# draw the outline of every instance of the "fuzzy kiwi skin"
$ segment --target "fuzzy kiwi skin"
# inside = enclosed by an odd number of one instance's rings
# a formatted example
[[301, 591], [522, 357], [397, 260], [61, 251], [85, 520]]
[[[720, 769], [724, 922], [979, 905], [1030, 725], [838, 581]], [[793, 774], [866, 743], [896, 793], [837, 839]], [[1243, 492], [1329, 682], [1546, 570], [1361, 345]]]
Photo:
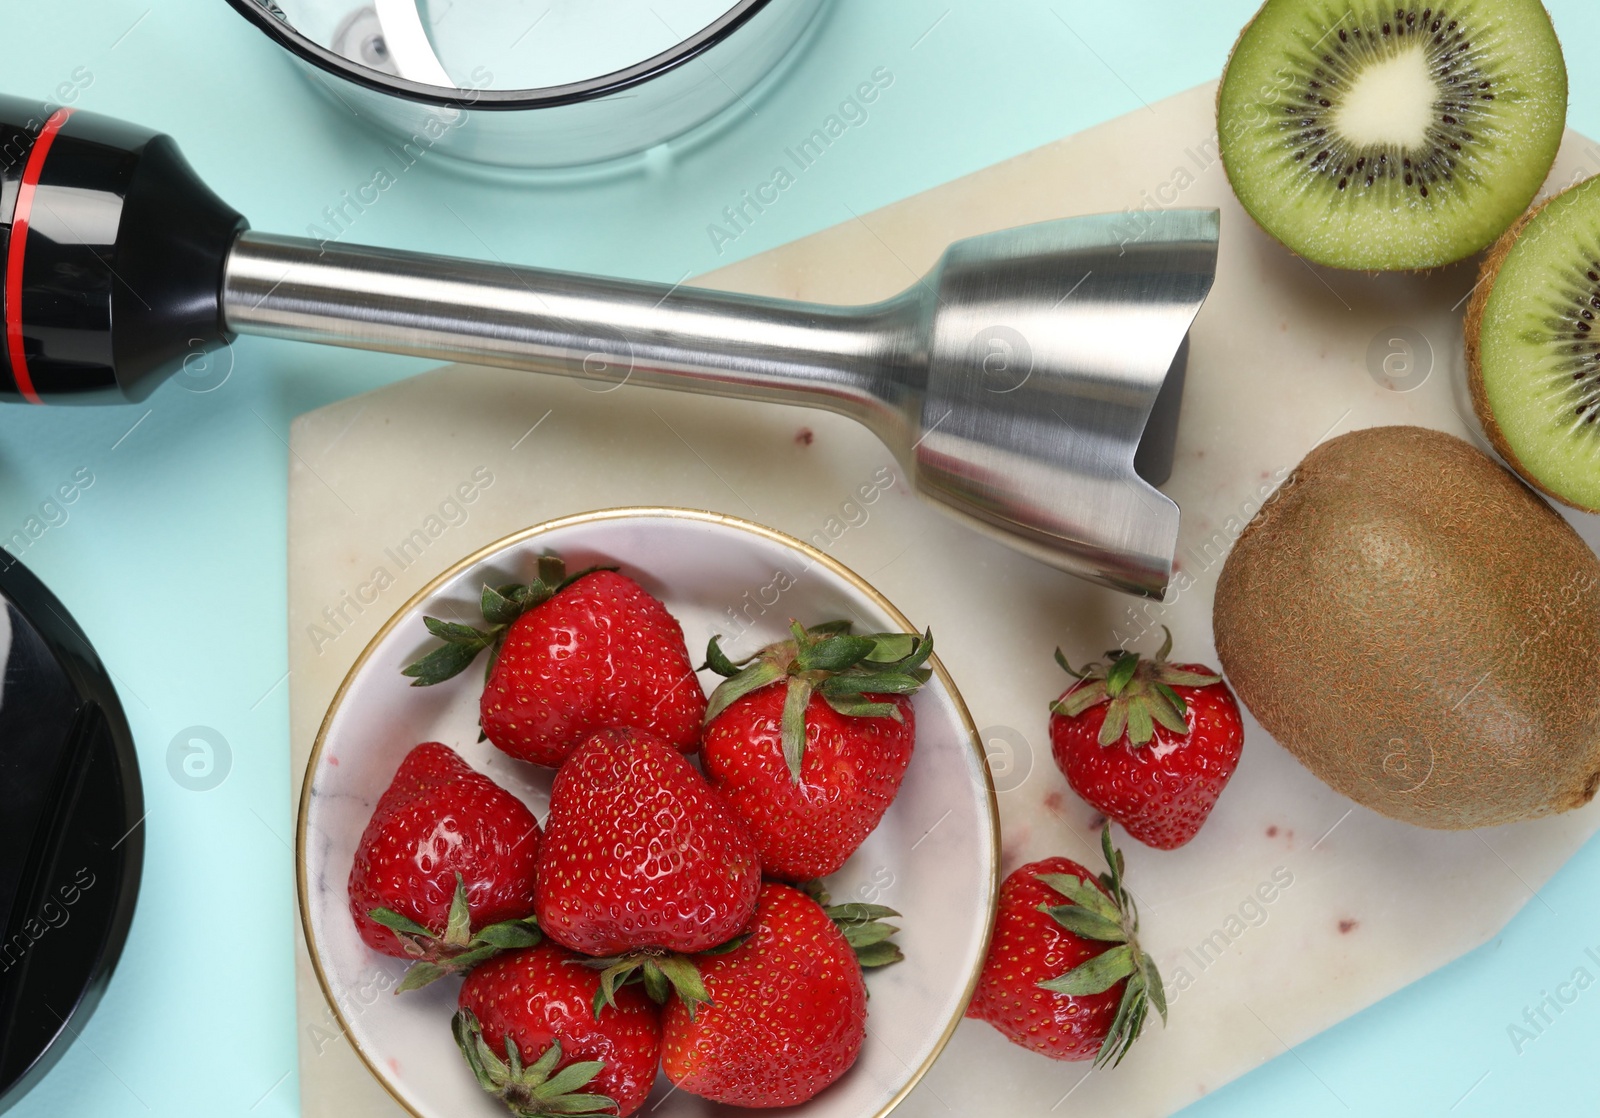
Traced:
[[1536, 206], [1516, 222], [1491, 248], [1483, 263], [1465, 315], [1465, 349], [1468, 366], [1471, 399], [1485, 436], [1498, 454], [1510, 465], [1525, 482], [1562, 504], [1590, 513], [1600, 513], [1600, 508], [1586, 506], [1548, 488], [1521, 462], [1501, 429], [1490, 405], [1484, 382], [1481, 349], [1481, 336], [1487, 309], [1499, 273], [1526, 229], [1543, 210], [1565, 194], [1579, 187], [1574, 186]]
[[1460, 829], [1503, 824], [1580, 807], [1600, 786], [1600, 560], [1556, 512], [1486, 455], [1454, 436], [1414, 427], [1380, 427], [1344, 435], [1313, 450], [1243, 531], [1221, 572], [1214, 610], [1215, 646], [1232, 687], [1266, 730], [1329, 786], [1377, 812], [1424, 828]]

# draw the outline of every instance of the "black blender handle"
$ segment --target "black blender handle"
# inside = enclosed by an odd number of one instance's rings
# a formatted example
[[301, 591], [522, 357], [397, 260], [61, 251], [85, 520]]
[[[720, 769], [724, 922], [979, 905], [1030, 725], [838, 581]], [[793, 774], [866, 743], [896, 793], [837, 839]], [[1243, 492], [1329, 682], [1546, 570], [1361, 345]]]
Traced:
[[248, 223], [199, 180], [169, 136], [96, 114], [0, 95], [0, 402], [97, 403], [141, 400], [187, 359], [232, 342], [221, 309], [221, 279], [229, 249]]

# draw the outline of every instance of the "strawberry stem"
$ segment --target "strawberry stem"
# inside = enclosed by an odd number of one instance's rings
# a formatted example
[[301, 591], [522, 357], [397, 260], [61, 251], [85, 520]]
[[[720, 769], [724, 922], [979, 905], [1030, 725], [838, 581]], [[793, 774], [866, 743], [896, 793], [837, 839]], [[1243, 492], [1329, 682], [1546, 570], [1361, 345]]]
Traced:
[[819, 694], [835, 712], [847, 717], [886, 717], [904, 721], [898, 703], [869, 700], [868, 695], [908, 696], [916, 693], [932, 675], [925, 665], [934, 650], [931, 630], [920, 635], [891, 633], [853, 635], [850, 621], [829, 622], [806, 628], [791, 619], [791, 639], [773, 644], [742, 662], [733, 662], [722, 650], [717, 636], [709, 641], [704, 667], [726, 677], [710, 696], [705, 721], [708, 725], [742, 697], [781, 681], [787, 687], [780, 734], [785, 762], [796, 785], [801, 782], [806, 740], [805, 714], [814, 695]]
[[885, 906], [856, 902], [849, 902], [844, 904], [824, 906], [824, 911], [844, 935], [864, 970], [880, 968], [903, 961], [905, 957], [899, 946], [890, 940], [900, 930], [897, 926], [883, 923], [886, 918], [898, 918], [900, 913]]
[[817, 903], [845, 936], [864, 971], [903, 961], [904, 955], [899, 946], [888, 940], [901, 929], [880, 922], [887, 918], [898, 918], [901, 914], [887, 907], [863, 902], [847, 902], [834, 905], [823, 879], [814, 879], [795, 886]]
[[[694, 961], [686, 955], [655, 949], [645, 949], [616, 956], [574, 960], [575, 965], [586, 966], [600, 971], [600, 983], [595, 995], [592, 1008], [597, 1021], [605, 1007], [616, 1007], [616, 990], [633, 982], [642, 983], [648, 996], [658, 1004], [664, 1004], [674, 995], [682, 1002], [693, 1020], [700, 1005], [710, 1004], [711, 1000]], [[738, 939], [704, 954], [721, 954], [743, 942], [743, 936]]]
[[556, 1118], [564, 1116], [616, 1113], [619, 1107], [611, 1097], [583, 1090], [606, 1068], [603, 1061], [578, 1061], [556, 1071], [563, 1055], [559, 1040], [554, 1040], [533, 1064], [524, 1066], [515, 1039], [506, 1035], [504, 1059], [492, 1050], [484, 1039], [480, 1022], [470, 1010], [461, 1009], [452, 1018], [452, 1035], [481, 1087], [504, 1102], [518, 1118]]
[[396, 995], [421, 988], [447, 975], [463, 973], [504, 951], [536, 946], [543, 937], [534, 916], [493, 924], [475, 933], [471, 930], [466, 888], [463, 876], [458, 872], [445, 932], [440, 935], [404, 915], [383, 907], [372, 909], [368, 915], [372, 920], [393, 932], [409, 955], [416, 960], [396, 987]]
[[487, 627], [483, 629], [424, 616], [424, 625], [431, 634], [445, 642], [401, 670], [403, 675], [412, 678], [414, 687], [437, 685], [461, 673], [485, 650], [490, 651], [485, 674], [492, 673], [507, 631], [524, 613], [549, 600], [581, 579], [598, 571], [617, 569], [613, 567], [592, 567], [568, 576], [563, 560], [549, 551], [538, 559], [535, 577], [527, 584], [509, 584], [496, 587], [485, 585], [481, 592], [479, 608]]
[[1042, 905], [1038, 907], [1071, 934], [1111, 945], [1063, 975], [1037, 983], [1041, 988], [1067, 996], [1087, 996], [1102, 993], [1126, 980], [1115, 1017], [1094, 1060], [1094, 1067], [1115, 1066], [1120, 1063], [1142, 1031], [1151, 1004], [1166, 1022], [1167, 1007], [1163, 983], [1153, 960], [1141, 948], [1137, 939], [1138, 917], [1136, 906], [1123, 881], [1124, 863], [1121, 852], [1112, 845], [1109, 822], [1102, 831], [1102, 849], [1109, 870], [1098, 878], [1105, 892], [1086, 879], [1064, 874], [1042, 874], [1036, 879], [1066, 899], [1065, 905]]
[[1187, 702], [1175, 691], [1175, 686], [1202, 687], [1220, 682], [1222, 676], [1179, 668], [1166, 662], [1173, 643], [1171, 632], [1163, 626], [1164, 639], [1155, 657], [1148, 659], [1128, 650], [1110, 650], [1106, 662], [1088, 664], [1082, 670], [1074, 669], [1059, 648], [1056, 652], [1056, 662], [1079, 682], [1050, 707], [1052, 713], [1073, 719], [1098, 704], [1108, 704], [1098, 736], [1099, 745], [1110, 747], [1125, 737], [1134, 748], [1153, 741], [1157, 724], [1177, 735], [1189, 734]]

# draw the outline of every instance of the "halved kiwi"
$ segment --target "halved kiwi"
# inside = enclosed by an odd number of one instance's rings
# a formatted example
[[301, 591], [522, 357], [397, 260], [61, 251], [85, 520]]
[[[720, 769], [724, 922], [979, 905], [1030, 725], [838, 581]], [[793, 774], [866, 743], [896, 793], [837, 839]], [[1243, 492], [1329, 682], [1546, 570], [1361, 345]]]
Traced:
[[1500, 240], [1486, 261], [1467, 313], [1466, 329], [1471, 391], [1475, 409], [1495, 450], [1530, 484], [1560, 501], [1586, 511], [1600, 512], [1600, 289], [1600, 178], [1592, 178], [1561, 194], [1522, 220]]
[[1242, 205], [1260, 225], [1294, 252], [1316, 263], [1362, 270], [1422, 270], [1464, 259], [1489, 245], [1524, 212], [1550, 171], [1563, 134], [1568, 99], [1563, 53], [1547, 13], [1539, 0], [1453, 0], [1443, 3], [1400, 3], [1390, 0], [1268, 0], [1234, 46], [1219, 94], [1219, 143], [1227, 174]]

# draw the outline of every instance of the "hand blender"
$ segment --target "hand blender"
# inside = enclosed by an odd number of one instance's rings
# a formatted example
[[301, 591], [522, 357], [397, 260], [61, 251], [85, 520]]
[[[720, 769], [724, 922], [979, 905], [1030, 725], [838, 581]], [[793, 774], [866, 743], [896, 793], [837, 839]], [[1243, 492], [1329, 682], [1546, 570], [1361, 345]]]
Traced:
[[1219, 214], [1200, 210], [1071, 218], [974, 237], [954, 244], [926, 276], [895, 297], [865, 307], [812, 304], [256, 233], [195, 176], [169, 137], [92, 113], [61, 109], [42, 116], [30, 102], [0, 97], [0, 295], [6, 338], [0, 357], [0, 399], [36, 404], [141, 400], [185, 360], [245, 333], [827, 409], [863, 422], [890, 448], [922, 497], [970, 525], [1063, 570], [1134, 594], [1161, 597], [1172, 572], [1180, 510], [1156, 488], [1171, 470], [1189, 329], [1215, 278]]

